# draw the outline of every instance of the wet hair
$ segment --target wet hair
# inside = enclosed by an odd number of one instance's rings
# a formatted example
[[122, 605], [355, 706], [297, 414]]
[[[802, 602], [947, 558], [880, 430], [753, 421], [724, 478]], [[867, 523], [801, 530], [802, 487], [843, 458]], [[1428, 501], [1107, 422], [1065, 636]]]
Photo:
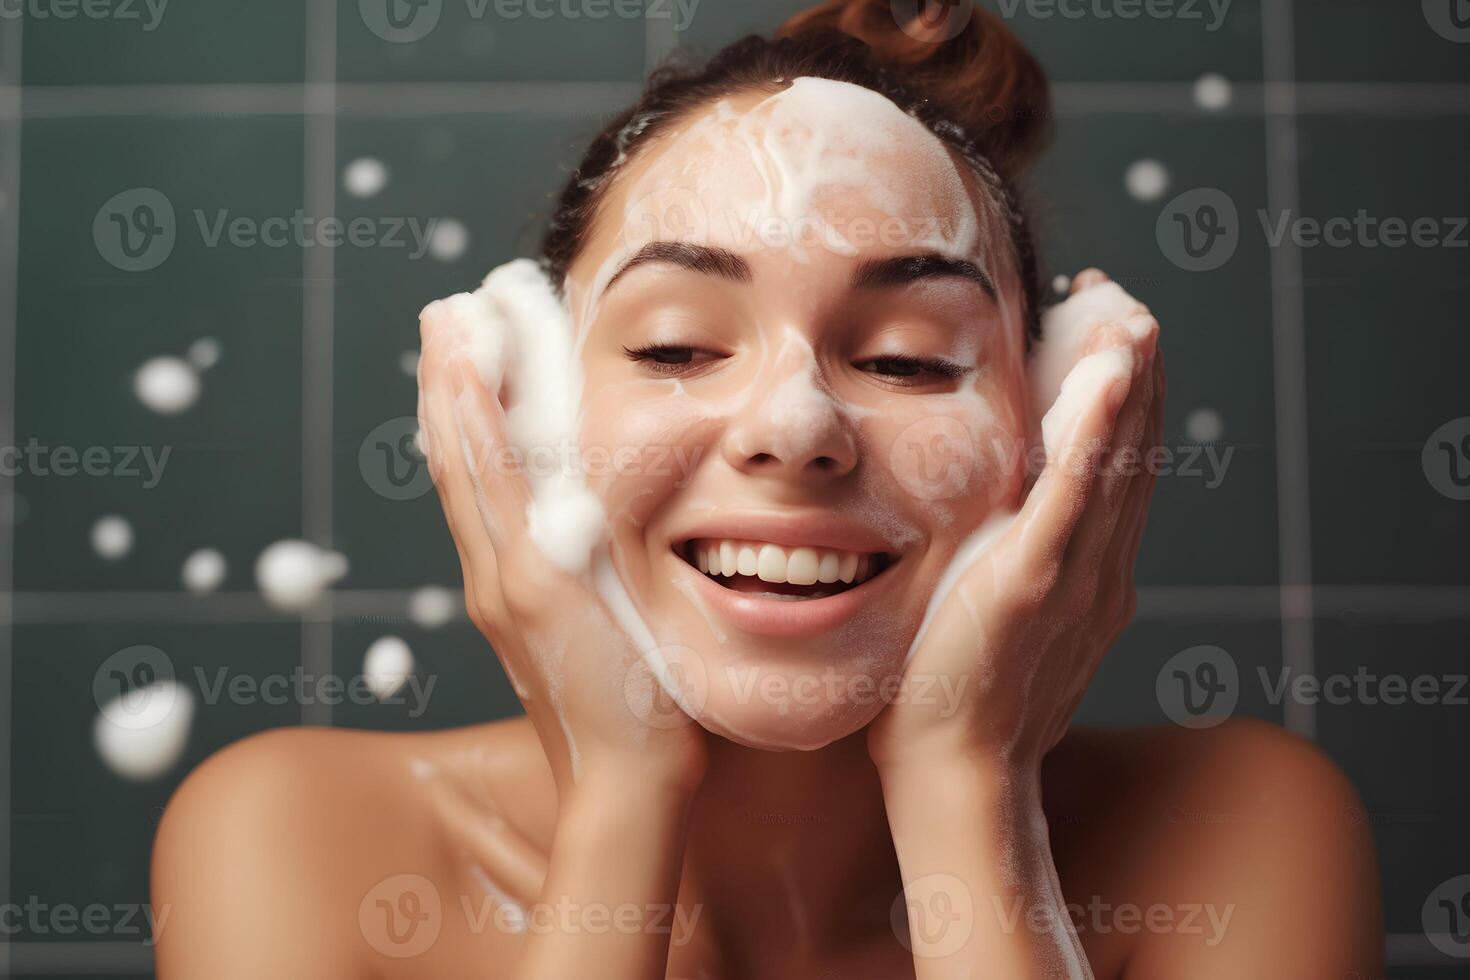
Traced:
[[[810, 76], [855, 84], [882, 94], [922, 124], [967, 161], [981, 186], [1007, 222], [1014, 261], [1020, 276], [1028, 345], [1037, 336], [1044, 294], [1027, 211], [1020, 198], [1019, 181], [1049, 139], [1050, 99], [1046, 78], [1038, 62], [995, 16], [966, 2], [948, 8], [944, 23], [932, 24], [919, 15], [900, 25], [896, 13], [907, 5], [893, 0], [829, 0], [789, 18], [770, 38], [752, 34], [727, 45], [702, 64], [673, 60], [652, 72], [638, 101], [612, 119], [592, 140], [559, 196], [542, 244], [543, 259], [553, 282], [560, 288], [585, 244], [609, 182], [651, 136], [687, 113], [731, 95], [747, 91], [780, 90], [797, 77]], [[927, 0], [906, 4], [916, 10], [928, 8]], [[961, 29], [955, 17], [969, 16]]]

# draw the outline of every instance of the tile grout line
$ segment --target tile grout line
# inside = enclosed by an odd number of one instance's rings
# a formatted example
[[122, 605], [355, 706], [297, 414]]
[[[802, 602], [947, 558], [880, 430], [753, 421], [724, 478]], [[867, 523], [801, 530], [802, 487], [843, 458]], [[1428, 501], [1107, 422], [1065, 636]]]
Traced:
[[[635, 81], [575, 82], [345, 82], [309, 80], [303, 83], [244, 83], [111, 85], [107, 86], [40, 86], [21, 92], [18, 86], [0, 84], [0, 118], [49, 118], [209, 113], [294, 115], [319, 104], [326, 113], [378, 116], [401, 114], [486, 114], [485, 106], [494, 104], [496, 112], [528, 110], [561, 115], [596, 116], [620, 109], [635, 98], [642, 86]], [[1201, 118], [1269, 116], [1277, 104], [1291, 104], [1291, 115], [1470, 115], [1470, 83], [1307, 82], [1303, 81], [1232, 82], [1235, 99], [1225, 108], [1209, 112], [1195, 105], [1192, 83], [1073, 82], [1053, 84], [1053, 110], [1059, 115], [1107, 115], [1148, 113], [1181, 113]], [[651, 65], [678, 48], [678, 36], [652, 19], [645, 31], [646, 60]]]
[[[335, 262], [332, 248], [303, 249], [301, 414], [302, 418], [302, 532], [305, 540], [331, 551], [334, 537], [333, 504], [334, 340]], [[304, 115], [303, 154], [303, 208], [307, 214], [328, 215], [335, 213], [336, 145], [335, 134], [336, 0], [311, 0], [305, 5], [306, 27], [305, 77], [309, 84], [302, 87]], [[333, 597], [329, 590], [322, 598], [328, 617], [326, 622], [303, 616], [301, 620], [301, 667], [308, 676], [324, 676], [332, 672], [333, 634], [331, 611]], [[302, 704], [302, 724], [331, 725], [333, 708], [326, 703]]]
[[[1304, 305], [1301, 252], [1289, 239], [1269, 250], [1273, 353], [1272, 360], [1276, 431], [1278, 571], [1281, 589], [1282, 665], [1298, 675], [1312, 675], [1315, 664], [1313, 614], [1307, 370], [1305, 360]], [[1300, 195], [1295, 90], [1290, 84], [1268, 87], [1265, 124], [1267, 207], [1274, 214], [1297, 211]], [[1262, 5], [1263, 70], [1268, 82], [1290, 82], [1294, 77], [1294, 12], [1291, 0], [1278, 0]], [[1316, 708], [1312, 703], [1287, 703], [1283, 720], [1290, 731], [1316, 739]]]
[[[0, 445], [15, 444], [16, 406], [15, 387], [19, 308], [18, 304], [20, 215], [21, 122], [18, 118], [4, 125], [9, 131], [0, 135], [0, 297], [10, 297], [0, 301], [0, 377], [6, 392], [0, 399]], [[15, 515], [14, 478], [0, 471], [0, 901], [10, 902], [12, 885], [13, 735], [13, 680], [14, 624], [12, 604]], [[21, 82], [23, 18], [17, 18], [0, 41], [0, 70]], [[0, 936], [0, 978], [12, 975], [10, 935]]]

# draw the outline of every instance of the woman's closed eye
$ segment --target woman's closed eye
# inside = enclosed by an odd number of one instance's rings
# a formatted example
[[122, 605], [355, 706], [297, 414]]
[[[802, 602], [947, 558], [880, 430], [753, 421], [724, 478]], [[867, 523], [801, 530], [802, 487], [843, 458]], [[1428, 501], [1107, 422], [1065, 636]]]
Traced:
[[878, 376], [887, 384], [903, 387], [912, 387], [950, 382], [964, 377], [972, 372], [974, 368], [943, 358], [933, 358], [904, 354], [892, 354], [857, 362], [856, 366], [860, 371]]
[[623, 351], [629, 360], [643, 365], [651, 372], [663, 375], [686, 375], [695, 373], [724, 356], [713, 352], [689, 345], [667, 344], [650, 344], [637, 347], [624, 347]]

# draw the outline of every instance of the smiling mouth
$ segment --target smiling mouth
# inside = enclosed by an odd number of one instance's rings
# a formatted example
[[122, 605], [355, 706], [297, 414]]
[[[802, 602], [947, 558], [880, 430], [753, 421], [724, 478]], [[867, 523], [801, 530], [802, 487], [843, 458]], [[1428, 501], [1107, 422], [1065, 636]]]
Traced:
[[846, 592], [882, 573], [895, 559], [886, 553], [860, 552], [808, 547], [788, 547], [760, 541], [700, 538], [685, 542], [679, 551], [681, 557], [715, 583], [727, 589], [756, 598], [790, 602], [825, 598]]

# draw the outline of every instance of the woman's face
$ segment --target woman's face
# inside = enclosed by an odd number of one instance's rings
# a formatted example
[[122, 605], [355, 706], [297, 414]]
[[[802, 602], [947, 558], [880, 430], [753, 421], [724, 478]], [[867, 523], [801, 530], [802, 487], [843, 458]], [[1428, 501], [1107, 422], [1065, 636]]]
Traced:
[[693, 113], [646, 142], [608, 188], [587, 245], [568, 274], [567, 290], [584, 367], [582, 448], [591, 484], [608, 507], [614, 560], [630, 596], [686, 688], [687, 703], [707, 729], [745, 744], [768, 748], [814, 748], [861, 729], [891, 698], [927, 604], [956, 547], [995, 509], [1014, 505], [1021, 492], [1028, 420], [1019, 289], [1001, 221], [953, 154], [925, 128], [877, 93], [844, 83], [802, 79], [779, 94], [747, 93]]

